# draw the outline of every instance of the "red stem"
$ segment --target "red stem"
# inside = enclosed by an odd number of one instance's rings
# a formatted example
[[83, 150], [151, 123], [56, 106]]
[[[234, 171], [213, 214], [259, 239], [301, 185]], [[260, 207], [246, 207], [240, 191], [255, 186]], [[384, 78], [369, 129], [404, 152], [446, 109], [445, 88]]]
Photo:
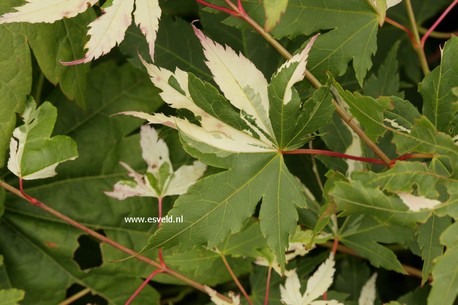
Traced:
[[[133, 258], [157, 268], [162, 268], [162, 266], [157, 262], [137, 253], [137, 252], [122, 245], [91, 229], [52, 208], [35, 198], [27, 194], [23, 190], [19, 190], [0, 180], [0, 186], [12, 193], [22, 198], [59, 219], [84, 232], [100, 241], [105, 243], [127, 254]], [[169, 268], [168, 268], [162, 272], [164, 272], [205, 293], [207, 293], [205, 285], [197, 282]], [[231, 301], [229, 298], [217, 292], [217, 296], [227, 302]], [[21, 179], [19, 184], [22, 185]]]
[[339, 245], [339, 239], [337, 238], [335, 238], [333, 242], [333, 246], [331, 252], [334, 256], [336, 255]]
[[[143, 282], [125, 304], [125, 305], [129, 305], [141, 291], [153, 277], [157, 274], [161, 272], [164, 272], [167, 268], [167, 266], [164, 260], [163, 254], [162, 252], [162, 248], [158, 248], [158, 256], [161, 267], [160, 269], [157, 269], [152, 272]], [[160, 228], [162, 221], [162, 214], [163, 216], [162, 209], [163, 197], [158, 197], [158, 217], [159, 219], [158, 226], [156, 227]]]
[[453, 8], [458, 2], [458, 0], [454, 0], [441, 15], [434, 23], [424, 35], [421, 40], [421, 48], [424, 48], [425, 43], [429, 36], [436, 28], [442, 21], [446, 16]]
[[147, 284], [155, 275], [159, 273], [164, 272], [165, 271], [161, 269], [157, 269], [151, 273], [145, 281], [141, 284], [130, 298], [126, 301], [125, 305], [129, 305], [143, 289]]
[[269, 265], [268, 271], [266, 283], [266, 289], [265, 294], [264, 305], [268, 305], [269, 301], [270, 284], [271, 280], [272, 267], [270, 266]]
[[390, 24], [403, 31], [406, 32], [414, 47], [417, 46], [417, 43], [415, 38], [412, 32], [408, 28], [397, 22], [387, 17], [385, 17], [385, 21]]
[[342, 153], [332, 151], [315, 149], [295, 149], [297, 150], [286, 151], [282, 151], [282, 154], [301, 154], [322, 155], [326, 155], [331, 156], [348, 159], [354, 160], [371, 163], [377, 164], [381, 164], [385, 165], [385, 162], [379, 159], [362, 157], [350, 155]]
[[239, 15], [236, 11], [228, 9], [228, 8], [223, 7], [209, 3], [203, 0], [195, 0], [199, 3], [203, 5], [217, 10], [222, 11], [229, 14], [234, 16], [238, 16]]

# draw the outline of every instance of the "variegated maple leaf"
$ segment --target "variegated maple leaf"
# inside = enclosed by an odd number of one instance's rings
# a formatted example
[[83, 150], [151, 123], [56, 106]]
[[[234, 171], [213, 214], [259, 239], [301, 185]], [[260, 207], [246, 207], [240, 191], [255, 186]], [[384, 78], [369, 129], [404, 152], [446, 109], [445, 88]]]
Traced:
[[115, 184], [113, 192], [105, 192], [106, 195], [121, 200], [134, 196], [162, 198], [166, 196], [175, 195], [180, 195], [186, 192], [188, 188], [198, 180], [202, 176], [206, 169], [206, 165], [196, 160], [193, 165], [184, 165], [174, 171], [170, 160], [168, 148], [165, 142], [159, 138], [155, 129], [149, 126], [142, 126], [140, 134], [141, 140], [142, 156], [148, 166], [147, 171], [145, 175], [140, 174], [133, 170], [130, 166], [123, 162], [120, 163], [128, 172], [130, 177], [134, 180], [123, 180]]
[[[110, 6], [102, 9], [103, 14], [91, 23], [90, 22], [88, 33], [91, 37], [84, 47], [87, 51], [84, 58], [62, 63], [68, 65], [86, 63], [107, 53], [114, 47], [123, 41], [127, 29], [132, 22], [132, 11], [135, 19], [135, 23], [140, 29], [145, 36], [148, 43], [150, 56], [154, 61], [154, 46], [159, 25], [159, 20], [161, 12], [158, 0], [113, 0]], [[21, 22], [38, 23], [51, 23], [66, 18], [71, 18], [85, 11], [99, 1], [97, 0], [27, 0], [27, 3], [22, 6], [15, 8], [15, 12], [8, 13], [0, 16], [0, 24], [5, 23]]]
[[325, 293], [332, 284], [335, 271], [335, 263], [334, 256], [331, 254], [329, 258], [325, 261], [309, 279], [307, 285], [305, 293], [301, 294], [300, 290], [301, 286], [298, 276], [295, 270], [293, 270], [287, 273], [287, 277], [284, 286], [280, 285], [281, 299], [282, 303], [288, 305], [344, 305], [336, 300], [315, 300]]
[[[198, 145], [197, 149], [202, 151], [216, 153], [219, 157], [234, 153], [261, 153], [276, 152], [284, 148], [273, 127], [270, 117], [269, 85], [263, 74], [246, 58], [242, 54], [238, 54], [228, 46], [224, 47], [208, 38], [198, 28], [193, 28], [203, 47], [207, 65], [212, 73], [215, 81], [223, 93], [223, 97], [211, 87], [189, 74], [177, 68], [174, 72], [149, 64], [142, 60], [155, 86], [162, 90], [160, 94], [163, 100], [173, 108], [178, 109], [186, 109], [192, 112], [200, 123], [196, 124], [186, 119], [173, 116], [169, 117], [159, 113], [151, 115], [146, 113], [128, 111], [121, 114], [131, 115], [145, 119], [154, 124], [162, 124], [179, 130], [188, 143], [195, 142], [206, 144], [208, 148]], [[273, 78], [282, 73], [280, 82], [284, 82], [282, 86], [278, 84], [279, 90], [270, 94], [286, 107], [291, 101], [297, 102], [298, 96], [292, 85], [302, 80], [309, 52], [316, 37], [316, 35], [303, 50], [281, 66]], [[240, 117], [231, 117], [232, 121], [217, 114], [215, 108], [228, 107], [232, 109], [230, 105], [217, 104], [213, 109], [204, 109], [198, 106], [199, 102], [198, 98], [200, 93], [194, 88], [202, 85], [202, 90], [206, 90], [217, 99], [222, 99], [226, 98], [229, 103], [240, 111]], [[192, 87], [188, 85], [191, 80], [196, 85]], [[298, 140], [297, 134], [291, 143]], [[202, 99], [209, 99], [202, 95]]]

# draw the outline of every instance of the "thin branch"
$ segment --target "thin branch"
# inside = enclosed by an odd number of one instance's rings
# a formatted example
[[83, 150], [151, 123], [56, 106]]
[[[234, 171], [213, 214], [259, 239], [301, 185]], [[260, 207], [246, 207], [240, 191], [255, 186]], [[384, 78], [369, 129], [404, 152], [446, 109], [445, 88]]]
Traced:
[[[93, 237], [127, 254], [133, 258], [143, 262], [149, 265], [160, 269], [162, 268], [161, 264], [142, 255], [139, 255], [137, 252], [122, 245], [91, 229], [76, 221], [46, 205], [42, 202], [24, 193], [24, 194], [16, 188], [0, 180], [0, 186], [19, 197], [24, 199], [52, 215]], [[168, 268], [163, 272], [207, 294], [208, 294], [204, 285], [193, 280], [169, 268]], [[232, 302], [229, 298], [217, 292], [218, 297], [228, 302]]]
[[269, 297], [270, 287], [271, 280], [272, 266], [269, 266], [268, 271], [266, 282], [265, 296], [264, 301], [264, 305], [268, 305], [269, 301]]
[[424, 51], [423, 47], [422, 47], [418, 30], [418, 27], [415, 19], [415, 15], [413, 10], [412, 5], [410, 0], [405, 0], [405, 3], [410, 23], [415, 40], [416, 44], [415, 42], [414, 48], [419, 58], [421, 67], [424, 75], [426, 75], [430, 72], [426, 57]]
[[350, 155], [342, 153], [332, 151], [316, 149], [295, 149], [297, 150], [286, 151], [282, 151], [282, 154], [299, 154], [320, 155], [324, 155], [353, 160], [377, 164], [386, 164], [382, 160], [373, 158], [362, 157]]
[[[162, 248], [158, 248], [158, 256], [161, 267], [160, 269], [157, 269], [152, 272], [143, 282], [132, 295], [125, 304], [125, 305], [129, 305], [142, 290], [157, 273], [163, 272], [167, 269], [167, 265], [165, 263], [162, 251]], [[162, 223], [162, 216], [163, 214], [162, 209], [163, 197], [159, 196], [161, 197], [156, 198], [158, 199], [158, 217], [159, 221], [157, 227], [159, 229]]]
[[399, 29], [407, 33], [411, 42], [414, 47], [417, 45], [417, 42], [412, 32], [408, 28], [397, 22], [392, 19], [385, 17], [385, 21], [390, 24]]
[[251, 299], [247, 293], [243, 286], [240, 282], [230, 266], [224, 254], [220, 254], [220, 256], [229, 273], [237, 286], [241, 292], [244, 296], [247, 301], [250, 305], [253, 305], [253, 303]]
[[90, 288], [86, 288], [82, 290], [75, 294], [63, 301], [58, 304], [59, 305], [68, 305], [79, 299], [92, 291], [91, 290]]
[[125, 305], [127, 305], [131, 304], [131, 303], [143, 289], [154, 276], [162, 272], [164, 272], [165, 271], [161, 269], [157, 269], [151, 273], [147, 278], [137, 289], [127, 301], [126, 301]]
[[[316, 159], [313, 154], [311, 157], [312, 165], [312, 170], [313, 172], [319, 187], [322, 192], [324, 190], [324, 186], [319, 173], [317, 165]], [[309, 144], [309, 149], [314, 149], [313, 146], [313, 141], [310, 141]]]
[[424, 35], [421, 39], [421, 47], [424, 48], [425, 43], [428, 38], [434, 30], [443, 20], [447, 15], [453, 8], [458, 2], [458, 0], [454, 0], [441, 15], [434, 23]]
[[[429, 36], [433, 38], [440, 39], [448, 39], [452, 37], [453, 35], [457, 35], [458, 33], [458, 31], [452, 32], [447, 32], [431, 31]], [[424, 34], [428, 31], [428, 29], [421, 26], [418, 26], [419, 33]]]

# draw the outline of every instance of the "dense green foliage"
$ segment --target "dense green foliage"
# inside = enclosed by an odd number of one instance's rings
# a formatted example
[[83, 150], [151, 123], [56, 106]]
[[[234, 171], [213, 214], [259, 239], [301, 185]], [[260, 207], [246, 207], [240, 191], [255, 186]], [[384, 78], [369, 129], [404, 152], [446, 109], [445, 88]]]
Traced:
[[[250, 296], [253, 305], [281, 304], [285, 279], [278, 274], [295, 268], [303, 288], [318, 275], [317, 267], [329, 258], [329, 249], [339, 243], [335, 257], [335, 273], [327, 297], [347, 305], [396, 304], [419, 305], [454, 305], [458, 294], [458, 37], [427, 41], [426, 48], [431, 72], [426, 71], [408, 34], [386, 22], [380, 27], [384, 14], [367, 0], [242, 0], [246, 14], [261, 26], [258, 34], [242, 19], [188, 0], [159, 1], [162, 13], [153, 57], [144, 35], [133, 22], [117, 48], [90, 63], [68, 66], [61, 63], [84, 57], [87, 25], [101, 14], [102, 2], [73, 17], [50, 23], [0, 23], [0, 180], [19, 188], [18, 176], [24, 178], [25, 192], [80, 223], [133, 250], [158, 261], [161, 251], [168, 267], [221, 293], [239, 291], [227, 269], [226, 260]], [[91, 292], [72, 304], [124, 304], [154, 268], [93, 238], [0, 187], [0, 304], [56, 305], [87, 287]], [[149, 180], [161, 185], [182, 167], [198, 160], [208, 166], [203, 178], [190, 187], [184, 195], [164, 197], [162, 214], [185, 219], [180, 223], [130, 223], [125, 217], [157, 217], [159, 198], [139, 197], [119, 201], [106, 195], [117, 181], [128, 178], [121, 161], [143, 175], [147, 171], [139, 134], [145, 119], [158, 124], [159, 135], [167, 144], [173, 169], [167, 168]], [[210, 304], [210, 297], [165, 273], [159, 273], [131, 304]], [[452, 1], [411, 0], [418, 25], [429, 27]], [[410, 28], [405, 1], [386, 10], [386, 16]], [[377, 273], [374, 301], [361, 302], [360, 295], [373, 274]], [[3, 0], [0, 4], [0, 16], [24, 4], [23, 0]], [[269, 266], [273, 268], [268, 302], [264, 300]], [[285, 48], [283, 54], [269, 44], [276, 40]], [[212, 4], [228, 7], [224, 0], [211, 0]], [[372, 143], [389, 159], [386, 165]], [[311, 75], [303, 75], [305, 62]], [[249, 304], [242, 294], [240, 304]], [[228, 49], [242, 53], [245, 59]]]

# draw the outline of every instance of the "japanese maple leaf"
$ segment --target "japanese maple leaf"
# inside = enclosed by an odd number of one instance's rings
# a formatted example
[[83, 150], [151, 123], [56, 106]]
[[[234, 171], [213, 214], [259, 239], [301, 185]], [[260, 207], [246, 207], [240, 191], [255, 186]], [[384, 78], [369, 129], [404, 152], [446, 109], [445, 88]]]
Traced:
[[[91, 36], [84, 48], [88, 50], [83, 58], [68, 62], [62, 63], [68, 65], [86, 63], [107, 53], [114, 47], [123, 41], [127, 29], [132, 22], [132, 12], [135, 19], [135, 23], [140, 29], [145, 36], [148, 43], [150, 56], [154, 61], [154, 45], [157, 33], [161, 11], [159, 5], [158, 0], [113, 0], [111, 5], [106, 8], [102, 8], [103, 14], [91, 23], [89, 25], [88, 35]], [[51, 23], [66, 18], [71, 18], [85, 11], [99, 1], [97, 0], [27, 0], [27, 3], [22, 6], [15, 8], [15, 12], [7, 13], [0, 17], [0, 24], [5, 23], [21, 22], [38, 23]]]
[[113, 191], [104, 193], [109, 196], [121, 200], [134, 196], [162, 198], [166, 196], [175, 195], [180, 195], [186, 192], [188, 188], [198, 180], [203, 174], [206, 169], [206, 165], [196, 160], [193, 165], [184, 165], [174, 171], [170, 160], [168, 148], [165, 142], [159, 138], [155, 129], [148, 126], [142, 126], [140, 134], [141, 140], [142, 156], [148, 166], [147, 171], [145, 175], [140, 174], [133, 170], [130, 166], [123, 162], [120, 163], [128, 172], [132, 180], [127, 181], [123, 180], [115, 184]]
[[[192, 155], [208, 165], [228, 169], [220, 174], [204, 179], [186, 195], [181, 196], [174, 208], [177, 214], [191, 214], [187, 223], [158, 231], [151, 239], [145, 250], [155, 247], [179, 245], [183, 248], [200, 243], [212, 246], [219, 243], [230, 232], [236, 232], [247, 217], [251, 216], [258, 202], [262, 199], [260, 211], [261, 229], [266, 238], [269, 248], [274, 252], [281, 269], [285, 269], [285, 257], [289, 236], [296, 228], [298, 216], [296, 207], [306, 207], [306, 199], [299, 181], [288, 171], [281, 152], [298, 148], [311, 138], [310, 134], [321, 124], [332, 117], [333, 110], [328, 86], [318, 89], [309, 100], [302, 101], [293, 84], [303, 80], [308, 54], [316, 37], [302, 50], [281, 66], [273, 76], [270, 83], [251, 61], [227, 46], [223, 46], [206, 37], [200, 30], [193, 28], [203, 47], [207, 64], [220, 91], [211, 84], [201, 80], [192, 74], [176, 68], [174, 72], [143, 62], [155, 86], [161, 90], [160, 96], [170, 107], [180, 110], [177, 116], [167, 116], [161, 113], [123, 112], [122, 114], [143, 118], [154, 124], [161, 124], [177, 129], [185, 149]], [[194, 206], [194, 200], [201, 201], [196, 211], [187, 211]], [[213, 222], [220, 219], [216, 229]]]
[[309, 279], [307, 285], [305, 293], [301, 294], [300, 290], [301, 286], [298, 276], [295, 270], [288, 272], [284, 287], [280, 284], [281, 299], [282, 303], [288, 305], [344, 305], [336, 300], [315, 300], [324, 294], [328, 290], [332, 283], [335, 270], [335, 263], [334, 256], [331, 254], [329, 258], [325, 261]]
[[[179, 130], [190, 142], [194, 141], [208, 145], [210, 150], [215, 150], [217, 155], [224, 156], [234, 153], [256, 153], [277, 152], [284, 146], [279, 136], [274, 130], [270, 115], [272, 99], [279, 100], [281, 107], [285, 107], [292, 101], [297, 102], [298, 97], [293, 85], [302, 80], [309, 52], [316, 37], [313, 37], [304, 50], [282, 65], [274, 76], [279, 76], [276, 83], [269, 85], [263, 74], [246, 58], [242, 54], [238, 54], [228, 46], [224, 47], [205, 36], [201, 31], [194, 27], [195, 32], [203, 47], [207, 65], [211, 71], [215, 81], [223, 93], [224, 97], [215, 92], [213, 87], [204, 83], [178, 68], [174, 72], [149, 64], [142, 60], [155, 86], [162, 90], [160, 94], [163, 100], [173, 108], [180, 109], [186, 109], [192, 112], [200, 123], [196, 124], [187, 119], [178, 117], [169, 117], [159, 113], [151, 114], [130, 111], [122, 113], [145, 119], [152, 123], [165, 125]], [[224, 118], [216, 113], [226, 111], [215, 108], [232, 106], [222, 104], [214, 105], [213, 109], [204, 109], [199, 105], [197, 86], [201, 86], [208, 94], [214, 95], [215, 99], [226, 98], [229, 103], [240, 111], [240, 117]], [[293, 139], [288, 139], [291, 143], [298, 139], [296, 134]], [[202, 96], [202, 100], [209, 100], [207, 96]], [[189, 84], [191, 77], [193, 82], [192, 88]], [[199, 150], [206, 150], [199, 146]], [[214, 113], [209, 112], [215, 109]]]

